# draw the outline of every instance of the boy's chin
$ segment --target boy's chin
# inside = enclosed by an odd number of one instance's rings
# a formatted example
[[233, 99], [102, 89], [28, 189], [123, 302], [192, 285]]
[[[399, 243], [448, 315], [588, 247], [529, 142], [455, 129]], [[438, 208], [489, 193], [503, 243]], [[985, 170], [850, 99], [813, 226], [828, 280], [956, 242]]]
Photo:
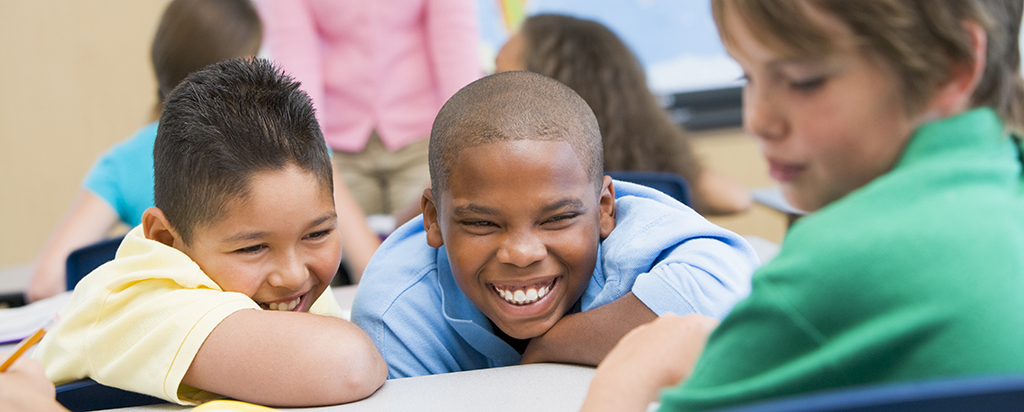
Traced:
[[495, 322], [496, 326], [505, 334], [512, 338], [520, 340], [528, 340], [543, 335], [552, 327], [554, 323], [533, 321], [535, 322], [520, 323], [512, 324]]

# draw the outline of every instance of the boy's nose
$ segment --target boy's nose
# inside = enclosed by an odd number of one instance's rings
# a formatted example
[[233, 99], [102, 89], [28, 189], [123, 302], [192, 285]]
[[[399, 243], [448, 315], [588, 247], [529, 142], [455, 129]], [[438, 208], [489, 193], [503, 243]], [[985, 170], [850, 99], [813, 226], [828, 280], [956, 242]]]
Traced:
[[744, 87], [743, 100], [743, 121], [745, 129], [759, 139], [768, 140], [778, 140], [786, 134], [786, 123], [781, 115], [779, 104], [773, 97], [773, 91], [754, 86], [748, 85]]
[[271, 286], [291, 289], [297, 289], [302, 287], [309, 275], [307, 266], [293, 253], [290, 253], [280, 258], [278, 264], [269, 277], [268, 282]]
[[497, 252], [497, 258], [500, 263], [512, 264], [518, 267], [526, 267], [534, 263], [544, 259], [547, 254], [547, 250], [544, 244], [541, 240], [531, 233], [517, 233], [508, 235]]

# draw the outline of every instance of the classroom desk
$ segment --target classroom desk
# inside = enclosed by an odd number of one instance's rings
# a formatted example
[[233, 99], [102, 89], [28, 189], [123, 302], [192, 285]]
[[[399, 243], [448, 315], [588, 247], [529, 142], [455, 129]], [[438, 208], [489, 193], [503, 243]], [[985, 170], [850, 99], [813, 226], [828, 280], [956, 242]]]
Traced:
[[[514, 412], [577, 411], [581, 407], [595, 370], [589, 367], [559, 364], [532, 364], [400, 379], [389, 380], [375, 393], [366, 399], [348, 404], [313, 408], [277, 408], [281, 410], [358, 412], [363, 411], [439, 411], [448, 412], [503, 411]], [[190, 408], [169, 404], [116, 409], [122, 412], [186, 411]]]

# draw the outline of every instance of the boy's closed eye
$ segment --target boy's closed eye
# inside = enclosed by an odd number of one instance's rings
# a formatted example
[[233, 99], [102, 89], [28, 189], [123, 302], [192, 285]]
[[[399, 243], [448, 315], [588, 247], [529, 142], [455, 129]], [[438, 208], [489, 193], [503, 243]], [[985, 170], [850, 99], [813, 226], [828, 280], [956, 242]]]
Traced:
[[582, 213], [576, 212], [566, 213], [557, 215], [547, 220], [542, 223], [542, 227], [549, 229], [559, 229], [567, 227], [573, 223]]
[[498, 226], [494, 223], [489, 221], [481, 220], [465, 220], [460, 222], [460, 224], [468, 226], [477, 226], [481, 227], [492, 226]]
[[260, 252], [265, 249], [266, 245], [264, 244], [260, 244], [258, 245], [254, 245], [241, 248], [235, 250], [234, 253], [245, 254], [256, 254]]
[[316, 231], [305, 236], [305, 239], [311, 240], [315, 240], [322, 239], [328, 236], [334, 229], [328, 229], [326, 230]]
[[496, 223], [486, 220], [467, 219], [458, 221], [459, 225], [463, 227], [468, 233], [476, 235], [485, 235], [495, 232], [493, 231], [499, 227]]
[[790, 88], [796, 91], [806, 93], [815, 91], [821, 88], [827, 81], [827, 76], [816, 76], [807, 78], [790, 80], [789, 84]]

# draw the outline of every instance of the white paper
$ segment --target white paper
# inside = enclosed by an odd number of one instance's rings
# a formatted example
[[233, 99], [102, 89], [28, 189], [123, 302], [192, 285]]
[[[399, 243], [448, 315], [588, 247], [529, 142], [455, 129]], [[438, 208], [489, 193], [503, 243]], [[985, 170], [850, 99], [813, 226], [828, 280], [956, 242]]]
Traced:
[[49, 298], [34, 302], [24, 306], [4, 309], [0, 309], [0, 343], [17, 342], [31, 335], [37, 330], [48, 325], [63, 308], [70, 298], [72, 292], [68, 291]]

